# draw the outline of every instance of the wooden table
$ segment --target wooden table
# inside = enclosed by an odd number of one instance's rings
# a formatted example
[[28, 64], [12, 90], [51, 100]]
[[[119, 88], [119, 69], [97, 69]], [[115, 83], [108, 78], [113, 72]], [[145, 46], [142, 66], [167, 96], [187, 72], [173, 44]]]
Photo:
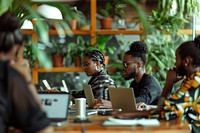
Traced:
[[132, 132], [137, 133], [188, 133], [190, 132], [189, 125], [185, 123], [178, 119], [169, 121], [160, 121], [160, 126], [152, 126], [148, 127], [136, 126], [102, 126], [101, 123], [109, 116], [104, 116], [92, 115], [87, 117], [93, 122], [89, 123], [73, 123], [72, 120], [76, 117], [72, 116], [69, 116], [67, 123], [64, 126], [60, 127], [55, 127], [55, 133], [134, 133]]

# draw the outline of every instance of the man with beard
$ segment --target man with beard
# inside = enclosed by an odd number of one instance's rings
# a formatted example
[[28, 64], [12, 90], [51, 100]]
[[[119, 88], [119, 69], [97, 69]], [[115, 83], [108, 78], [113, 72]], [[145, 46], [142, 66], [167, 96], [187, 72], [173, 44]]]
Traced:
[[148, 52], [146, 44], [140, 41], [135, 41], [137, 42], [133, 42], [130, 46], [130, 48], [125, 54], [123, 60], [123, 75], [126, 80], [128, 80], [133, 79], [133, 80], [130, 86], [134, 91], [136, 103], [138, 103], [142, 102], [146, 104], [153, 105], [157, 105], [158, 100], [162, 91], [159, 83], [156, 78], [146, 73], [145, 72], [145, 65], [147, 60], [146, 57], [146, 53]]
[[[159, 116], [160, 119], [170, 120], [172, 119], [181, 118], [186, 121], [192, 125], [192, 133], [199, 133], [200, 131], [200, 68], [200, 36], [199, 36], [194, 39], [194, 41], [188, 41], [183, 43], [177, 48], [176, 53], [176, 58], [175, 67], [171, 69], [167, 72], [167, 75], [165, 85], [162, 92], [161, 97], [159, 100], [158, 108], [147, 113], [146, 115], [156, 117], [154, 116]], [[182, 79], [183, 79], [182, 83], [180, 87], [177, 91], [173, 93], [171, 92], [174, 84]], [[131, 117], [138, 116], [137, 112], [131, 112], [133, 113], [128, 115]], [[146, 109], [150, 107], [150, 106], [144, 104], [142, 105], [141, 103], [140, 107], [143, 106], [145, 110]], [[124, 116], [122, 113], [120, 117]]]
[[[131, 44], [129, 49], [125, 54], [123, 60], [123, 74], [125, 79], [128, 80], [133, 79], [132, 83], [131, 83], [130, 87], [133, 88], [135, 96], [135, 100], [138, 106], [140, 103], [145, 104], [143, 103], [150, 105], [157, 105], [158, 101], [162, 91], [159, 83], [156, 78], [146, 73], [145, 72], [145, 65], [147, 60], [146, 57], [146, 53], [148, 52], [146, 44], [140, 41], [136, 41]], [[111, 108], [111, 104], [110, 101], [102, 100], [101, 101], [97, 101], [97, 104], [93, 107], [96, 108], [103, 107], [107, 108]], [[155, 107], [153, 106], [152, 106], [150, 107]]]

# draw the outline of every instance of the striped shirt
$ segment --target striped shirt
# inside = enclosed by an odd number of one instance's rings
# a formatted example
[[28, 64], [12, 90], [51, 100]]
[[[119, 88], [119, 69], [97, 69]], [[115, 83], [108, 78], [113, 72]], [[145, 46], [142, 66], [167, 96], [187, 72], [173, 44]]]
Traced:
[[164, 101], [164, 107], [160, 114], [161, 119], [165, 119], [167, 120], [174, 119], [178, 117], [180, 117], [184, 120], [185, 120], [194, 126], [200, 127], [200, 70], [196, 72], [196, 73], [185, 79], [183, 81], [180, 88], [167, 100]]

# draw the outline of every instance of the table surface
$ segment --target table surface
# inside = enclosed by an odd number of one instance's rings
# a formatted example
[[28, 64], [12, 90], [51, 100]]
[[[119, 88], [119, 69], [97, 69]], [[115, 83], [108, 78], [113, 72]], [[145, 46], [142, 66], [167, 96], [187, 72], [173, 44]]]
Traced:
[[179, 119], [168, 121], [161, 120], [160, 122], [160, 126], [151, 126], [147, 127], [139, 126], [102, 126], [102, 122], [106, 120], [109, 116], [91, 115], [86, 117], [90, 120], [91, 120], [91, 123], [75, 123], [71, 122], [75, 119], [75, 116], [69, 116], [66, 124], [60, 127], [54, 127], [55, 131], [55, 133], [96, 133], [134, 133], [132, 132], [137, 133], [188, 133], [190, 132], [189, 125], [186, 123], [184, 123], [180, 120]]

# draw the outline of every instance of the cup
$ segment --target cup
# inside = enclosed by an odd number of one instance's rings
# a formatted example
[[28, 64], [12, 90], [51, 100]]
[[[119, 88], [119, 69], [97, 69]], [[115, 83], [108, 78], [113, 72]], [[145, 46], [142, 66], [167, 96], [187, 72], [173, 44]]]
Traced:
[[76, 117], [81, 118], [85, 118], [86, 114], [86, 99], [84, 98], [76, 98], [75, 101], [76, 115]]

